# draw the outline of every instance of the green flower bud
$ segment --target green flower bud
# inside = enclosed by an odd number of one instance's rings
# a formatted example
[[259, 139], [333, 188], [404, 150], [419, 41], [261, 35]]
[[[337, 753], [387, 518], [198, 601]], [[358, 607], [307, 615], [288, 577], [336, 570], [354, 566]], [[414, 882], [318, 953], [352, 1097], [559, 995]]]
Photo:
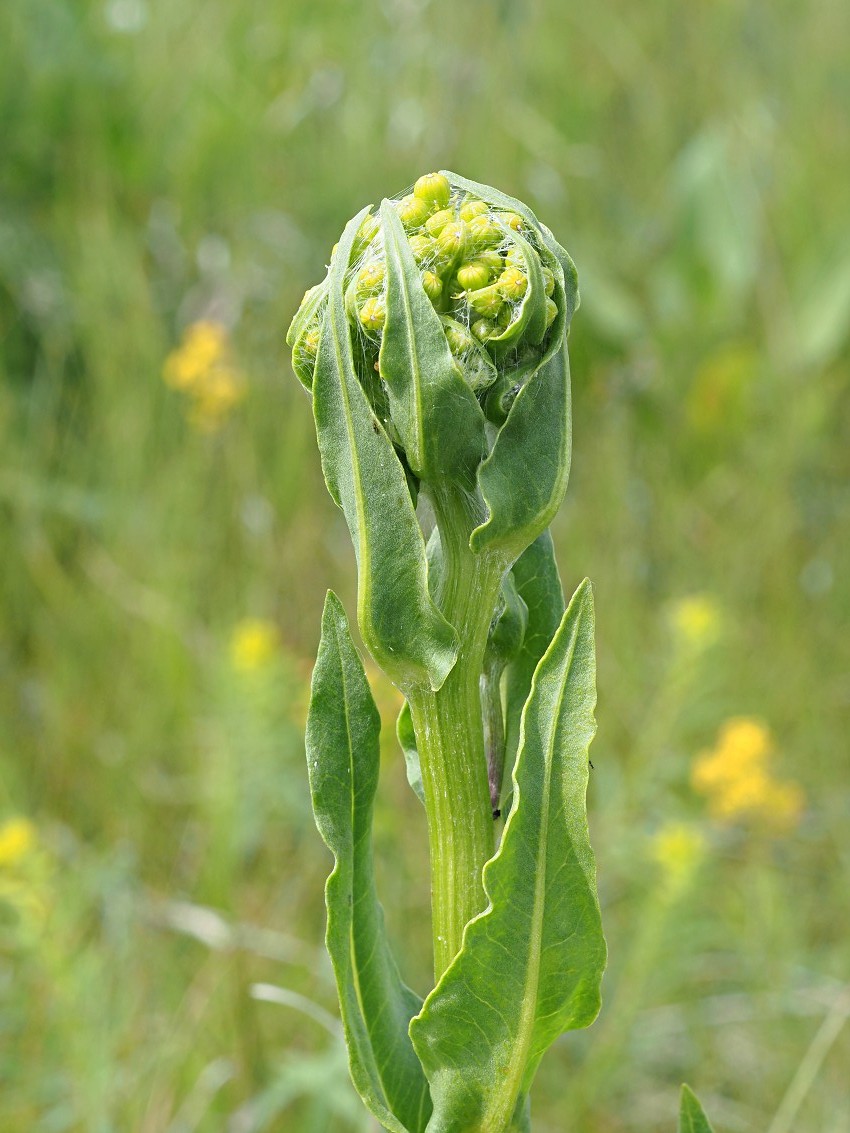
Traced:
[[408, 232], [422, 227], [430, 215], [430, 209], [426, 201], [416, 196], [411, 195], [404, 198], [398, 205], [398, 212], [403, 225]]
[[436, 305], [440, 300], [442, 296], [443, 286], [442, 282], [437, 274], [429, 270], [422, 272], [422, 279], [423, 287], [431, 302]]
[[484, 287], [490, 282], [490, 271], [486, 264], [479, 261], [473, 261], [462, 265], [457, 272], [457, 281], [460, 288], [464, 291], [469, 291]]
[[385, 267], [382, 262], [375, 260], [361, 268], [357, 275], [357, 288], [358, 294], [366, 294], [377, 291], [382, 286], [385, 276]]
[[467, 293], [466, 299], [470, 306], [477, 314], [492, 318], [497, 316], [503, 304], [503, 296], [498, 285], [494, 285]]
[[524, 223], [522, 219], [518, 214], [511, 212], [501, 213], [500, 216], [501, 221], [517, 232], [524, 232]]
[[467, 241], [467, 225], [460, 221], [454, 221], [443, 228], [435, 242], [435, 257], [437, 264], [448, 267], [463, 257]]
[[448, 205], [451, 194], [451, 188], [447, 179], [441, 173], [432, 173], [420, 177], [415, 183], [413, 192], [415, 196], [426, 202], [431, 206], [437, 208], [444, 208]]
[[484, 342], [493, 337], [498, 333], [498, 328], [490, 319], [482, 318], [472, 324], [471, 329], [473, 335], [480, 341]]
[[558, 314], [558, 309], [556, 303], [551, 298], [547, 298], [546, 303], [546, 326], [547, 330], [551, 326]]
[[544, 281], [545, 293], [547, 297], [551, 297], [554, 293], [555, 281], [554, 273], [547, 266], [543, 265], [541, 269]]
[[476, 255], [475, 262], [482, 263], [486, 265], [490, 273], [491, 277], [501, 274], [505, 266], [505, 262], [499, 252], [494, 250], [483, 250]]
[[506, 299], [515, 300], [520, 300], [528, 288], [528, 280], [526, 275], [516, 267], [509, 267], [503, 272], [498, 281], [497, 285], [502, 294]]
[[507, 251], [505, 257], [505, 263], [507, 267], [514, 267], [525, 271], [526, 267], [525, 258], [520, 248], [516, 245], [512, 244]]
[[429, 217], [425, 223], [425, 227], [429, 235], [436, 237], [440, 235], [445, 227], [456, 219], [451, 209], [443, 209]]
[[417, 263], [421, 263], [432, 256], [434, 252], [434, 241], [424, 235], [421, 234], [410, 237], [408, 242]]
[[514, 317], [514, 308], [507, 302], [500, 310], [496, 320], [499, 326], [504, 329], [510, 325]]
[[444, 316], [443, 320], [447, 342], [452, 354], [459, 358], [474, 348], [475, 342], [467, 329], [461, 323]]
[[361, 323], [368, 332], [377, 333], [383, 329], [386, 318], [386, 302], [382, 296], [367, 299], [359, 310], [358, 314]]
[[476, 250], [481, 250], [494, 247], [501, 243], [504, 237], [502, 229], [486, 214], [482, 214], [473, 218], [468, 225], [470, 245]]
[[484, 214], [488, 211], [488, 206], [484, 201], [473, 199], [464, 203], [461, 207], [459, 213], [460, 219], [469, 222], [477, 216]]
[[293, 367], [297, 375], [304, 385], [308, 387], [312, 385], [313, 375], [318, 352], [320, 328], [317, 324], [313, 324], [296, 343], [293, 352]]
[[[352, 251], [352, 258], [356, 260], [359, 258], [380, 230], [380, 221], [376, 215], [370, 214], [364, 219], [359, 228]], [[334, 245], [335, 252], [337, 245]]]

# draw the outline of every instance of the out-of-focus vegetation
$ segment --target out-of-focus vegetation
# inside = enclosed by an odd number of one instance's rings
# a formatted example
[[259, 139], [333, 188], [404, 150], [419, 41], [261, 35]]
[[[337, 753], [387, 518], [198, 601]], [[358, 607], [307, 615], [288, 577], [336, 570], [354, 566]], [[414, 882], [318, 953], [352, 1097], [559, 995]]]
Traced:
[[[291, 374], [282, 336], [302, 291], [319, 276], [340, 225], [364, 203], [401, 190], [423, 171], [444, 165], [528, 199], [577, 259], [584, 300], [572, 333], [575, 409], [574, 480], [554, 532], [568, 590], [589, 573], [599, 606], [600, 710], [589, 805], [611, 955], [602, 1016], [588, 1033], [567, 1037], [544, 1062], [536, 1092], [536, 1133], [670, 1130], [679, 1080], [691, 1081], [721, 1131], [848, 1133], [849, 1024], [850, 604], [850, 35], [843, 1], [680, 4], [294, 0], [4, 0], [0, 25], [0, 1124], [9, 1133], [368, 1130], [347, 1078], [322, 934], [321, 884], [329, 862], [310, 824], [300, 729], [324, 590], [331, 584], [351, 603], [354, 570], [346, 531], [321, 482], [308, 401]], [[391, 734], [395, 690], [378, 683], [387, 730], [377, 835], [383, 895], [408, 980], [425, 991], [430, 959], [424, 822]]]

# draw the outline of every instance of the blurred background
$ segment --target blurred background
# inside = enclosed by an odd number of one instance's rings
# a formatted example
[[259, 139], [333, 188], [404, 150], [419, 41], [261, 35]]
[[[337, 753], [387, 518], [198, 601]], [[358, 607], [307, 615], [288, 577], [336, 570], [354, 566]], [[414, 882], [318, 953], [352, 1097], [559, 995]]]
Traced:
[[[566, 589], [590, 574], [598, 603], [599, 705], [589, 802], [610, 957], [601, 1018], [588, 1032], [564, 1037], [544, 1060], [534, 1095], [535, 1133], [671, 1132], [680, 1080], [698, 1089], [720, 1132], [849, 1133], [850, 632], [850, 32], [844, 0], [635, 4], [419, 0], [4, 0], [0, 28], [0, 1128], [11, 1133], [365, 1132], [374, 1129], [349, 1086], [323, 932], [322, 884], [330, 862], [310, 819], [301, 732], [324, 592], [332, 585], [353, 610], [354, 560], [344, 523], [321, 480], [309, 402], [292, 374], [283, 335], [304, 289], [318, 280], [344, 222], [365, 203], [402, 192], [420, 173], [445, 166], [524, 198], [570, 250], [578, 264], [583, 300], [572, 330], [575, 444], [571, 490], [554, 529]], [[407, 980], [422, 993], [430, 986], [427, 856], [422, 808], [407, 787], [392, 728], [398, 694], [372, 673], [386, 728], [376, 836], [382, 895]]]

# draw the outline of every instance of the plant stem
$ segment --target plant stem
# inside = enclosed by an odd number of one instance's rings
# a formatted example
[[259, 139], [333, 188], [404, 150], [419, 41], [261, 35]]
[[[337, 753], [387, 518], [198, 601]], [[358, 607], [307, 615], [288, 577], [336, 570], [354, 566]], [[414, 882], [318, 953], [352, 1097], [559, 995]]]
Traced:
[[494, 834], [484, 742], [480, 688], [484, 651], [505, 565], [493, 555], [474, 555], [469, 547], [469, 535], [478, 520], [466, 496], [433, 493], [443, 552], [443, 576], [438, 600], [443, 613], [460, 634], [459, 658], [444, 684], [436, 693], [428, 688], [417, 689], [410, 697], [411, 713], [419, 751], [429, 832], [435, 977], [439, 979], [461, 947], [463, 928], [485, 906], [481, 870], [494, 851]]

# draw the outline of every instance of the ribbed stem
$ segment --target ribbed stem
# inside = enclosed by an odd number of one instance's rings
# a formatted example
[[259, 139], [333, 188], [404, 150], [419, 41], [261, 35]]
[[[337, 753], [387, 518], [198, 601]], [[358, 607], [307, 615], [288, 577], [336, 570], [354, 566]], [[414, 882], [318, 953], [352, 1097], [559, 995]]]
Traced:
[[409, 699], [419, 753], [429, 831], [435, 975], [438, 979], [460, 949], [464, 926], [485, 907], [481, 871], [495, 848], [479, 685], [487, 639], [505, 565], [492, 555], [476, 556], [469, 548], [469, 534], [479, 520], [466, 496], [433, 493], [443, 552], [443, 578], [438, 600], [444, 614], [461, 636], [457, 662], [439, 692], [419, 688]]

